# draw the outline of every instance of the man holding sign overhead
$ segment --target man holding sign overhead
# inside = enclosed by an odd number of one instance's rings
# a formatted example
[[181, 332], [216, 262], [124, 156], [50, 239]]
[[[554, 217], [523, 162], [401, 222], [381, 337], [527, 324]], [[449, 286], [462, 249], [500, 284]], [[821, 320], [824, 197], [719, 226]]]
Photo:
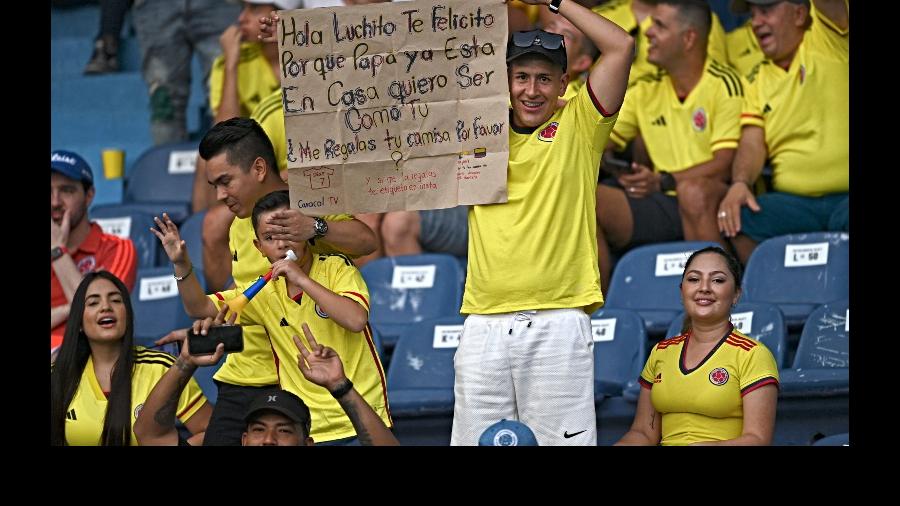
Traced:
[[560, 109], [556, 98], [564, 94], [568, 85], [566, 53], [562, 36], [540, 30], [513, 33], [506, 50], [511, 105], [509, 142], [508, 203], [472, 206], [469, 216], [468, 276], [461, 313], [468, 314], [455, 359], [456, 383], [452, 445], [475, 445], [486, 427], [503, 418], [522, 421], [534, 430], [540, 445], [596, 445], [596, 418], [594, 405], [592, 341], [589, 314], [603, 304], [597, 264], [595, 193], [599, 162], [623, 100], [634, 47], [632, 38], [616, 25], [571, 0], [523, 0], [530, 4], [548, 4], [548, 9], [570, 21], [594, 43], [602, 53], [583, 88]]

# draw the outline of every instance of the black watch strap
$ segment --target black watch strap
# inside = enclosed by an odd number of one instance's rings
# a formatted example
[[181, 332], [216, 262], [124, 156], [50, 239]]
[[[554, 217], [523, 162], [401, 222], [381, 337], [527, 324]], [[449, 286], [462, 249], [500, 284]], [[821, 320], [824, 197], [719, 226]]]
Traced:
[[51, 256], [51, 262], [52, 262], [63, 256], [66, 252], [65, 248], [59, 247], [55, 247], [50, 250]]
[[550, 4], [548, 6], [549, 10], [554, 13], [557, 14], [559, 13], [559, 8], [562, 2], [562, 0], [551, 0]]
[[661, 191], [664, 192], [674, 191], [676, 188], [676, 181], [674, 177], [671, 173], [667, 172], [661, 171], [660, 186]]
[[326, 221], [322, 218], [318, 217], [314, 217], [315, 225], [314, 224], [315, 232], [315, 237], [320, 238], [326, 235], [328, 231], [328, 225]]

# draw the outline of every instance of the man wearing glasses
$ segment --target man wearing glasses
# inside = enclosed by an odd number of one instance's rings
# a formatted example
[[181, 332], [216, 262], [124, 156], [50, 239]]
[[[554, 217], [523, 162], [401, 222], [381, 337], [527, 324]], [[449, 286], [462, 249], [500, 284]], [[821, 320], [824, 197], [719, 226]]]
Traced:
[[485, 428], [502, 419], [520, 420], [534, 430], [540, 445], [596, 445], [596, 422], [593, 388], [593, 346], [589, 314], [602, 305], [597, 258], [595, 210], [595, 192], [599, 162], [623, 100], [634, 48], [633, 39], [616, 25], [572, 0], [523, 0], [531, 4], [544, 4], [583, 31], [602, 53], [580, 92], [560, 109], [557, 99], [567, 91], [567, 62], [563, 36], [539, 30], [513, 33], [507, 49], [511, 110], [508, 203], [473, 206], [469, 213], [468, 274], [461, 313], [468, 314], [455, 360], [455, 408], [451, 445], [475, 445]]

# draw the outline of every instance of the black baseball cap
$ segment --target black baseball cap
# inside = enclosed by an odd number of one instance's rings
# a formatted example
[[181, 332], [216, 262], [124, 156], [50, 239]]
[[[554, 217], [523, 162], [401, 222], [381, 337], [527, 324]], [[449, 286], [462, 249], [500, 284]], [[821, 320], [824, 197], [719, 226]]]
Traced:
[[249, 423], [254, 420], [260, 411], [270, 410], [275, 411], [287, 417], [295, 423], [303, 425], [309, 431], [311, 421], [311, 417], [309, 409], [301, 399], [295, 395], [287, 391], [280, 389], [272, 389], [259, 394], [250, 405], [245, 416], [245, 423]]
[[508, 40], [506, 61], [508, 63], [515, 59], [524, 55], [533, 53], [543, 55], [555, 64], [560, 66], [565, 73], [567, 67], [567, 59], [564, 39], [562, 35], [538, 29], [537, 30], [514, 32]]

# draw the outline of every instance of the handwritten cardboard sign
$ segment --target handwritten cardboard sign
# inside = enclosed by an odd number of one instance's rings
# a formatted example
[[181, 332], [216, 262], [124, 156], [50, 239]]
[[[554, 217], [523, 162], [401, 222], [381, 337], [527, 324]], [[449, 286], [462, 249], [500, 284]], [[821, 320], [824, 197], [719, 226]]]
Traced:
[[435, 209], [466, 205], [505, 202], [508, 153], [508, 86], [505, 57], [508, 33], [506, 6], [499, 0], [418, 0], [410, 2], [386, 3], [329, 8], [304, 9], [281, 12], [278, 28], [278, 37], [288, 157], [288, 178], [293, 205], [308, 215]]

